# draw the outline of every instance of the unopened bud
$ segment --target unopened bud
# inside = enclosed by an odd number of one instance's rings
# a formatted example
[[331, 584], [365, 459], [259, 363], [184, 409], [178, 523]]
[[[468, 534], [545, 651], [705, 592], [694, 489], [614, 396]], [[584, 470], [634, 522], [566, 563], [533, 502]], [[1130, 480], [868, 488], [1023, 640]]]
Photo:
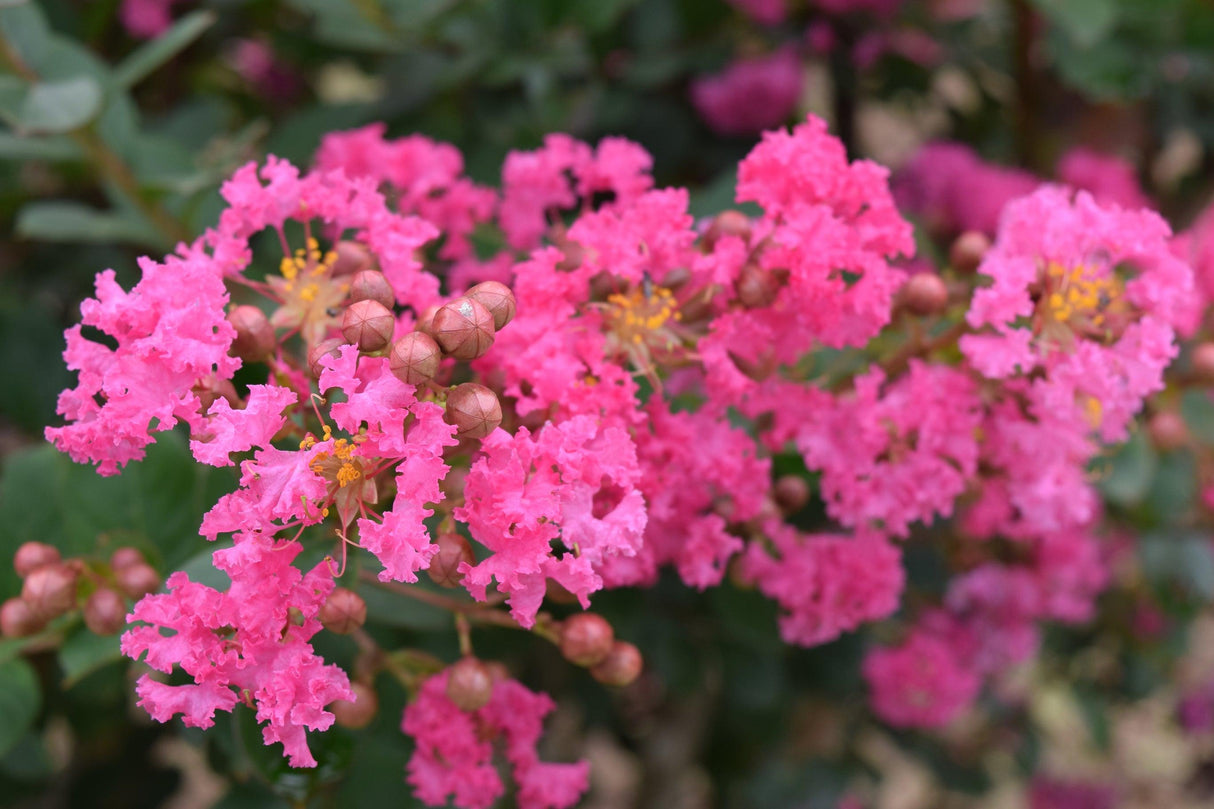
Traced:
[[132, 547], [120, 547], [114, 551], [110, 558], [110, 565], [113, 570], [129, 567], [136, 564], [141, 564], [145, 562], [143, 555], [136, 549]]
[[121, 590], [131, 599], [138, 599], [159, 589], [161, 582], [159, 575], [151, 566], [145, 563], [138, 563], [114, 571], [115, 578]]
[[313, 377], [318, 378], [324, 370], [320, 363], [323, 358], [327, 356], [335, 358], [339, 357], [341, 347], [346, 344], [341, 340], [336, 338], [329, 338], [320, 342], [309, 351], [308, 357], [309, 369]]
[[475, 285], [467, 291], [466, 296], [483, 305], [492, 315], [495, 330], [499, 331], [514, 318], [516, 311], [516, 297], [510, 288], [504, 284], [496, 281], [487, 281]]
[[899, 300], [903, 307], [916, 315], [925, 316], [941, 313], [947, 306], [949, 295], [947, 287], [939, 276], [930, 272], [921, 272], [913, 275], [908, 279], [899, 292]]
[[793, 514], [801, 510], [806, 504], [810, 497], [810, 488], [808, 482], [802, 477], [795, 475], [783, 475], [776, 480], [773, 489], [773, 496], [776, 503], [785, 514]]
[[1189, 438], [1187, 426], [1182, 416], [1173, 411], [1162, 411], [1153, 415], [1148, 422], [1148, 433], [1152, 441], [1158, 449], [1165, 452], [1174, 450], [1184, 446]]
[[33, 570], [25, 579], [21, 597], [29, 606], [34, 615], [41, 619], [48, 620], [68, 612], [76, 606], [76, 592], [78, 575], [75, 569], [63, 563], [52, 563]]
[[12, 598], [5, 601], [0, 607], [0, 635], [12, 638], [28, 636], [41, 628], [43, 622], [35, 613], [27, 602], [20, 598]]
[[586, 256], [586, 250], [580, 243], [572, 241], [566, 239], [559, 241], [556, 245], [562, 252], [564, 256], [556, 265], [556, 269], [560, 271], [570, 272], [577, 269], [582, 266]]
[[356, 345], [362, 352], [373, 352], [384, 348], [391, 340], [395, 326], [395, 319], [391, 311], [381, 303], [373, 300], [362, 300], [351, 304], [347, 307], [343, 316], [341, 330], [347, 342]]
[[475, 559], [471, 545], [462, 535], [452, 532], [440, 533], [435, 542], [439, 549], [432, 558], [427, 571], [432, 581], [439, 586], [450, 588], [460, 586], [464, 575], [458, 571], [461, 563], [473, 564]]
[[127, 610], [126, 601], [117, 591], [107, 588], [100, 588], [92, 593], [86, 601], [83, 610], [84, 622], [90, 631], [101, 636], [115, 635], [124, 627]]
[[242, 405], [238, 394], [231, 381], [221, 378], [214, 374], [210, 374], [206, 377], [197, 380], [192, 390], [199, 400], [202, 412], [207, 413], [214, 403], [221, 398], [226, 400], [233, 408], [239, 409]]
[[236, 336], [231, 347], [231, 354], [247, 362], [255, 362], [264, 359], [272, 354], [276, 346], [275, 330], [262, 310], [255, 306], [247, 305], [235, 306], [228, 314], [227, 320], [235, 328]]
[[984, 233], [977, 231], [966, 231], [959, 236], [950, 247], [950, 264], [957, 273], [967, 275], [974, 273], [980, 265], [991, 245], [991, 241]]
[[736, 288], [739, 300], [746, 308], [762, 308], [772, 304], [786, 281], [786, 274], [766, 270], [753, 263], [746, 263], [740, 272], [736, 284]]
[[431, 333], [445, 352], [456, 359], [468, 360], [483, 356], [494, 343], [494, 317], [484, 305], [471, 298], [464, 296], [448, 303], [438, 309], [431, 324]]
[[564, 586], [552, 579], [548, 579], [546, 584], [545, 599], [551, 603], [571, 605], [578, 602], [577, 596], [572, 593]]
[[336, 242], [334, 249], [336, 258], [331, 267], [332, 276], [352, 275], [371, 268], [373, 261], [372, 255], [368, 248], [360, 243], [347, 240]]
[[18, 576], [24, 578], [39, 567], [59, 561], [61, 557], [60, 552], [53, 546], [43, 543], [30, 541], [23, 543], [17, 550], [14, 556], [13, 564]]
[[338, 587], [332, 591], [320, 609], [318, 617], [325, 629], [340, 634], [348, 634], [361, 627], [366, 621], [367, 607], [364, 599], [356, 593], [346, 588]]
[[433, 337], [433, 324], [434, 318], [440, 308], [437, 304], [429, 307], [420, 314], [415, 325], [416, 330]]
[[374, 270], [364, 270], [355, 274], [350, 282], [349, 298], [353, 302], [364, 300], [374, 300], [390, 310], [395, 305], [395, 295], [392, 287], [382, 272]]
[[438, 372], [442, 355], [441, 349], [432, 337], [420, 331], [414, 331], [405, 335], [395, 343], [390, 354], [390, 369], [397, 378], [409, 385], [419, 385], [433, 379]]
[[337, 700], [330, 704], [329, 709], [334, 715], [336, 723], [344, 727], [354, 729], [360, 729], [369, 725], [376, 715], [378, 707], [378, 700], [377, 693], [370, 685], [358, 682], [353, 682], [350, 687], [356, 697], [354, 701]]
[[709, 251], [713, 248], [718, 240], [724, 236], [732, 236], [747, 240], [751, 232], [751, 219], [745, 214], [736, 210], [726, 210], [717, 215], [704, 233], [703, 240], [704, 245]]
[[1204, 342], [1197, 345], [1193, 350], [1191, 357], [1191, 365], [1193, 373], [1199, 380], [1207, 384], [1214, 384], [1214, 343]]
[[474, 711], [486, 706], [492, 697], [493, 681], [491, 672], [481, 661], [472, 657], [464, 657], [449, 668], [446, 689], [447, 696], [457, 707], [464, 711]]
[[464, 383], [451, 388], [448, 393], [445, 420], [457, 428], [456, 437], [467, 439], [480, 439], [487, 436], [500, 425], [502, 418], [501, 407], [497, 397], [491, 390], [475, 383]]
[[643, 667], [643, 659], [637, 647], [627, 642], [616, 641], [607, 655], [599, 664], [590, 669], [591, 675], [600, 682], [610, 686], [623, 687], [629, 685], [639, 676]]
[[592, 613], [579, 613], [572, 616], [563, 623], [560, 634], [560, 649], [563, 656], [574, 664], [587, 667], [594, 666], [604, 661], [612, 648], [614, 640], [614, 633], [610, 624], [600, 616]]

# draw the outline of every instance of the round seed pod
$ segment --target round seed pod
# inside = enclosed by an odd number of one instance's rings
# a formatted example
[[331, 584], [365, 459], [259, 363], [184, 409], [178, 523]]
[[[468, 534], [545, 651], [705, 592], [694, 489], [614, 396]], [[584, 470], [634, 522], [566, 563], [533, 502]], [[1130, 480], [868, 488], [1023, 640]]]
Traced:
[[390, 354], [390, 369], [397, 378], [409, 385], [419, 385], [433, 379], [439, 370], [442, 353], [441, 349], [433, 338], [423, 332], [415, 331], [405, 335], [395, 343]]
[[747, 241], [751, 232], [751, 220], [746, 214], [736, 210], [726, 210], [717, 215], [704, 233], [703, 240], [704, 246], [710, 251], [722, 236], [734, 236]]
[[351, 683], [351, 689], [356, 697], [355, 701], [337, 700], [327, 706], [334, 715], [336, 723], [346, 728], [357, 729], [363, 728], [370, 724], [378, 711], [378, 700], [377, 693], [370, 685], [358, 682]]
[[13, 559], [14, 569], [22, 579], [38, 568], [48, 564], [59, 562], [61, 558], [60, 552], [53, 546], [39, 542], [24, 542], [17, 550]]
[[117, 634], [124, 627], [127, 610], [126, 602], [122, 595], [110, 588], [100, 588], [92, 593], [86, 601], [83, 610], [84, 623], [96, 635], [106, 636]]
[[21, 596], [36, 617], [42, 620], [48, 620], [68, 612], [76, 606], [76, 596], [78, 573], [74, 568], [62, 563], [52, 563], [33, 570], [25, 579]]
[[511, 289], [506, 285], [496, 281], [486, 281], [476, 285], [467, 291], [466, 296], [482, 304], [492, 315], [495, 330], [499, 331], [512, 320], [516, 312], [516, 299]]
[[335, 338], [329, 338], [322, 341], [310, 349], [308, 356], [309, 369], [313, 377], [319, 378], [324, 369], [320, 364], [321, 359], [327, 356], [337, 358], [340, 353], [340, 348], [345, 344], [342, 340]]
[[381, 303], [373, 300], [362, 300], [351, 304], [346, 308], [341, 325], [343, 335], [348, 343], [354, 344], [363, 352], [373, 352], [384, 348], [391, 340], [395, 326], [395, 319], [391, 311]]
[[977, 231], [966, 231], [958, 236], [949, 249], [950, 264], [957, 273], [967, 275], [974, 273], [980, 265], [986, 253], [991, 246], [991, 241], [984, 233]]
[[235, 328], [236, 336], [231, 347], [231, 354], [247, 362], [256, 362], [264, 359], [272, 354], [276, 346], [275, 331], [266, 315], [258, 307], [249, 305], [235, 306], [228, 314], [227, 320]]
[[364, 300], [373, 300], [391, 310], [395, 303], [395, 294], [390, 284], [382, 272], [374, 270], [364, 270], [355, 274], [350, 282], [349, 298], [353, 302]]
[[115, 578], [122, 592], [131, 599], [138, 599], [147, 594], [154, 592], [160, 588], [161, 580], [156, 570], [146, 563], [137, 563], [114, 571]]
[[784, 475], [777, 479], [773, 488], [773, 496], [777, 505], [786, 514], [792, 514], [797, 512], [806, 505], [810, 497], [810, 490], [808, 482], [802, 477], [795, 475]]
[[1189, 441], [1189, 434], [1186, 422], [1181, 415], [1173, 411], [1164, 410], [1154, 414], [1147, 423], [1148, 434], [1157, 448], [1163, 451], [1171, 451], [1182, 447]]
[[457, 438], [478, 439], [486, 437], [501, 424], [502, 416], [501, 406], [495, 394], [489, 389], [475, 383], [464, 383], [451, 388], [448, 393], [445, 417], [447, 422], [457, 427]]
[[197, 381], [192, 390], [199, 399], [203, 413], [208, 412], [213, 404], [221, 398], [227, 400], [230, 405], [237, 409], [243, 406], [235, 388], [230, 380], [222, 379], [212, 374]]
[[460, 564], [465, 562], [470, 565], [474, 563], [475, 559], [471, 545], [461, 534], [451, 532], [439, 534], [435, 541], [438, 551], [432, 558], [427, 571], [432, 581], [442, 587], [453, 588], [459, 586], [463, 579], [463, 574], [459, 572]]
[[343, 240], [336, 243], [334, 250], [336, 257], [330, 271], [333, 276], [352, 275], [371, 268], [373, 260], [370, 250], [362, 244], [354, 241]]
[[753, 263], [748, 263], [743, 266], [735, 283], [739, 301], [747, 308], [760, 308], [772, 305], [784, 283], [775, 273], [766, 270]]
[[1204, 342], [1197, 345], [1193, 350], [1191, 356], [1191, 365], [1194, 375], [1200, 380], [1208, 384], [1214, 384], [1214, 343]]
[[484, 707], [492, 698], [493, 682], [491, 672], [481, 661], [472, 657], [464, 657], [449, 668], [446, 692], [449, 699], [459, 708], [464, 711], [473, 711]]
[[144, 557], [138, 550], [132, 547], [120, 547], [114, 551], [110, 558], [110, 566], [114, 571], [136, 564], [144, 563]]
[[325, 629], [340, 634], [349, 634], [363, 625], [366, 621], [367, 607], [365, 600], [356, 593], [346, 588], [338, 587], [332, 591], [320, 609], [318, 617]]
[[10, 598], [0, 605], [0, 635], [12, 638], [28, 636], [40, 629], [44, 622], [36, 615], [27, 602], [20, 598]]
[[634, 645], [626, 642], [616, 641], [607, 655], [599, 664], [590, 669], [591, 675], [598, 681], [607, 685], [622, 687], [631, 684], [639, 675], [643, 667], [643, 660], [640, 652]]
[[560, 635], [560, 649], [563, 656], [576, 665], [587, 667], [594, 666], [604, 661], [612, 649], [614, 641], [614, 633], [610, 624], [600, 616], [592, 613], [579, 613], [572, 616], [563, 623]]
[[947, 287], [942, 279], [933, 273], [923, 272], [911, 276], [899, 292], [900, 303], [909, 311], [917, 315], [926, 316], [940, 313], [947, 307], [949, 294]]
[[435, 314], [429, 330], [447, 355], [462, 360], [470, 360], [484, 355], [493, 344], [495, 331], [493, 315], [482, 303], [465, 296], [443, 305]]

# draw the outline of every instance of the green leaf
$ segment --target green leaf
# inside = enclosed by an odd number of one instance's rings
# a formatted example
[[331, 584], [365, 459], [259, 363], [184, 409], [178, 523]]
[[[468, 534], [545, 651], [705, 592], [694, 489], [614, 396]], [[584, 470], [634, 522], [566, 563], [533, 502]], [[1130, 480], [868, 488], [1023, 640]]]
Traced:
[[30, 239], [55, 242], [107, 243], [121, 241], [149, 247], [161, 247], [162, 239], [155, 229], [129, 215], [96, 210], [79, 203], [67, 201], [48, 201], [27, 204], [19, 211], [15, 230], [18, 235]]
[[1117, 451], [1109, 461], [1111, 467], [1099, 485], [1106, 497], [1114, 503], [1125, 506], [1137, 504], [1146, 496], [1151, 487], [1158, 464], [1156, 455], [1144, 433], [1140, 431], [1131, 436], [1130, 440]]
[[204, 33], [217, 20], [216, 13], [206, 10], [197, 10], [181, 18], [165, 33], [137, 49], [116, 67], [113, 74], [114, 81], [120, 88], [129, 89], [188, 47]]
[[1118, 10], [1116, 0], [1065, 0], [1061, 3], [1057, 0], [1030, 0], [1044, 16], [1061, 29], [1081, 48], [1089, 48], [1101, 41], [1112, 29], [1117, 22]]
[[81, 159], [82, 155], [77, 145], [65, 136], [22, 136], [9, 132], [0, 132], [0, 160], [14, 160], [18, 161], [33, 160], [62, 161]]
[[82, 626], [65, 640], [59, 651], [59, 661], [64, 679], [64, 687], [71, 687], [89, 674], [106, 665], [121, 660], [120, 635], [98, 636]]
[[27, 64], [36, 64], [42, 60], [48, 46], [49, 28], [42, 12], [34, 2], [11, 1], [0, 6], [0, 34], [15, 51], [21, 61]]
[[61, 133], [77, 129], [92, 120], [101, 109], [102, 88], [96, 80], [88, 76], [78, 76], [73, 78], [34, 84], [26, 95], [19, 111], [19, 125], [22, 130], [29, 132]]
[[31, 666], [22, 659], [14, 659], [0, 665], [0, 718], [0, 756], [4, 755], [24, 736], [36, 717], [40, 708], [41, 696], [36, 676]]
[[1197, 390], [1191, 389], [1185, 391], [1181, 400], [1180, 411], [1191, 434], [1198, 442], [1208, 445], [1214, 445], [1214, 400], [1206, 390]]

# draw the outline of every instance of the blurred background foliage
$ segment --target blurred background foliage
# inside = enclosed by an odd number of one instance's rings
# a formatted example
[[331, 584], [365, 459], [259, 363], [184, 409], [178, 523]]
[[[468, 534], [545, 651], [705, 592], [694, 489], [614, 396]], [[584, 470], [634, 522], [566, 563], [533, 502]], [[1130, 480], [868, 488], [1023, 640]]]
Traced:
[[[688, 95], [692, 80], [744, 56], [795, 48], [806, 79], [795, 115], [812, 110], [830, 119], [853, 153], [898, 166], [929, 138], [949, 137], [971, 144], [986, 158], [1048, 174], [1061, 152], [1080, 143], [1132, 158], [1146, 187], [1179, 228], [1209, 196], [1214, 145], [1214, 4], [1204, 0], [954, 0], [902, 3], [893, 14], [828, 14], [812, 0], [791, 1], [783, 21], [763, 26], [721, 0], [179, 0], [170, 29], [149, 40], [127, 33], [118, 0], [0, 0], [0, 219], [7, 236], [0, 249], [0, 560], [26, 540], [49, 541], [72, 553], [104, 555], [120, 544], [141, 548], [161, 571], [206, 569], [210, 550], [194, 531], [206, 504], [235, 484], [229, 472], [198, 469], [181, 441], [162, 440], [120, 479], [103, 479], [41, 444], [41, 428], [55, 422], [55, 396], [71, 380], [60, 359], [62, 334], [100, 269], [114, 268], [124, 286], [137, 280], [136, 256], [162, 253], [216, 221], [219, 183], [240, 164], [273, 152], [305, 166], [325, 133], [383, 120], [390, 135], [420, 133], [458, 145], [473, 179], [494, 185], [508, 150], [536, 147], [548, 132], [632, 137], [652, 152], [657, 182], [689, 186], [701, 216], [731, 204], [734, 167], [755, 136], [722, 137], [700, 119]], [[831, 807], [856, 778], [876, 780], [878, 806], [997, 806], [1045, 760], [1070, 762], [1093, 779], [1129, 779], [1142, 794], [1214, 799], [1214, 743], [1177, 740], [1170, 719], [1181, 677], [1199, 678], [1200, 661], [1174, 662], [1188, 639], [1214, 636], [1204, 611], [1214, 596], [1214, 555], [1193, 519], [1198, 452], [1157, 452], [1141, 435], [1098, 470], [1109, 506], [1144, 537], [1126, 556], [1095, 627], [1056, 633], [1020, 691], [983, 707], [982, 719], [937, 738], [879, 730], [866, 717], [857, 666], [863, 641], [855, 636], [806, 652], [780, 643], [771, 602], [730, 586], [699, 595], [667, 580], [651, 591], [600, 594], [595, 606], [644, 653], [649, 673], [638, 688], [612, 695], [543, 644], [503, 630], [484, 630], [483, 655], [508, 659], [527, 684], [551, 692], [561, 705], [544, 742], [555, 758], [589, 757], [597, 774], [587, 806]], [[203, 807], [412, 805], [402, 779], [409, 744], [398, 728], [403, 691], [382, 682], [380, 715], [366, 732], [334, 731], [316, 739], [320, 769], [293, 773], [261, 741], [249, 711], [227, 716], [208, 735], [152, 723], [132, 705], [132, 679], [113, 639], [99, 639], [68, 624], [58, 648], [0, 641], [0, 804], [19, 806]], [[453, 657], [454, 637], [432, 610], [371, 604], [385, 646], [413, 646]], [[907, 553], [914, 592], [940, 592], [946, 563], [933, 544], [911, 541]], [[1199, 392], [1187, 395], [1182, 413], [1207, 448], [1214, 445], [1214, 406]], [[880, 47], [875, 58], [856, 59], [857, 44], [873, 34], [920, 48]], [[325, 657], [349, 663], [356, 651], [345, 638], [326, 639]], [[7, 565], [0, 568], [0, 598], [14, 595], [20, 583]], [[812, 506], [797, 518], [805, 528], [821, 524], [821, 510]], [[781, 471], [805, 472], [798, 459], [781, 458]]]

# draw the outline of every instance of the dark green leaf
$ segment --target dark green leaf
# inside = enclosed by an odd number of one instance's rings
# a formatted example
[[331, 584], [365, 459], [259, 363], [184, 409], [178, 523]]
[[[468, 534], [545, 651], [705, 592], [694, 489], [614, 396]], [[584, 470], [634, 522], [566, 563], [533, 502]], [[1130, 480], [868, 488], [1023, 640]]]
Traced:
[[1136, 504], [1142, 501], [1150, 489], [1158, 465], [1155, 452], [1143, 432], [1137, 432], [1106, 462], [1110, 467], [1100, 483], [1100, 487], [1107, 498], [1115, 503], [1125, 506]]
[[119, 647], [120, 635], [98, 636], [84, 627], [80, 627], [68, 637], [59, 650], [59, 661], [63, 676], [65, 687], [70, 687], [89, 674], [101, 667], [121, 659], [121, 653]]
[[95, 210], [79, 203], [66, 201], [31, 202], [21, 209], [17, 218], [16, 231], [19, 236], [44, 241], [105, 243], [119, 241], [150, 247], [160, 247], [163, 240], [156, 231], [145, 223], [129, 215]]
[[37, 83], [30, 88], [23, 101], [19, 113], [19, 126], [24, 130], [30, 132], [57, 133], [66, 132], [79, 128], [94, 118], [100, 110], [102, 97], [102, 88], [96, 80], [88, 76], [78, 76], [70, 79]]
[[118, 87], [129, 89], [188, 47], [204, 33], [216, 20], [215, 12], [206, 10], [197, 10], [179, 19], [168, 31], [134, 51], [114, 69], [113, 78]]
[[0, 718], [0, 756], [6, 754], [25, 734], [38, 714], [41, 698], [39, 686], [34, 672], [30, 665], [22, 659], [14, 659], [0, 665]]

